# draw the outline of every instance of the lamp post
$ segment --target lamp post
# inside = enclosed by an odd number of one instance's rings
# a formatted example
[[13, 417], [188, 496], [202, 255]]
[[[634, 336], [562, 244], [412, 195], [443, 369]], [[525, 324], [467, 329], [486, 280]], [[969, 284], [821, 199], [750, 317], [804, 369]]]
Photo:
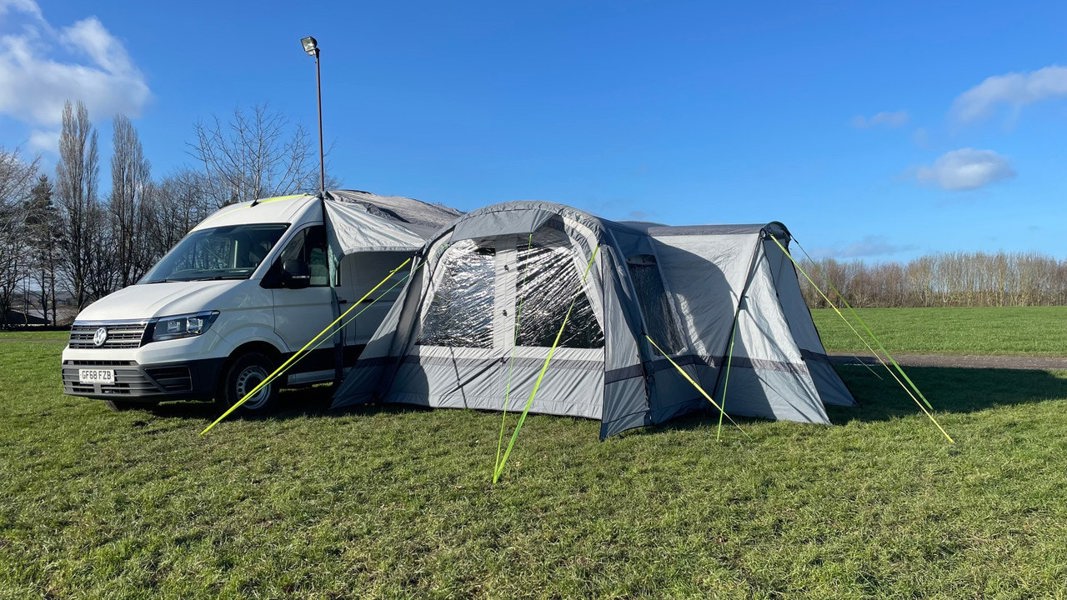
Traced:
[[321, 91], [321, 81], [319, 59], [320, 48], [317, 45], [317, 41], [313, 36], [308, 36], [301, 39], [301, 43], [305, 52], [315, 58], [318, 111], [319, 145], [320, 167], [320, 195], [325, 198], [325, 178], [323, 137], [322, 112]]

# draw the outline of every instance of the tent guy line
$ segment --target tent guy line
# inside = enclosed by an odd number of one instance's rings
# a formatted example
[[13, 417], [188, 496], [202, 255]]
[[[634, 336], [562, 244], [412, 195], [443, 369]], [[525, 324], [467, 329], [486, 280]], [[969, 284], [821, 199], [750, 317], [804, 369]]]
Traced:
[[[747, 437], [751, 437], [740, 425], [725, 413], [725, 402], [720, 405], [695, 381], [673, 360], [669, 357], [651, 337], [645, 334], [645, 338], [662, 354], [687, 382], [688, 382], [715, 408], [719, 410], [720, 418], [720, 428], [723, 415]], [[720, 438], [717, 433], [717, 440]]]
[[[888, 361], [892, 363], [893, 369], [883, 360], [881, 355], [873, 349], [867, 341], [848, 320], [837, 306], [829, 298], [775, 236], [770, 235], [771, 239], [781, 248], [783, 253], [790, 259], [795, 267], [807, 280], [820, 295], [833, 309], [838, 316], [842, 319], [886, 369], [893, 378], [931, 421], [951, 444], [955, 443], [954, 439], [949, 435], [932, 414], [933, 407], [915, 384], [893, 357], [888, 352], [866, 323], [844, 298], [840, 293], [834, 290], [853, 316], [861, 323], [868, 334], [875, 342]], [[894, 373], [893, 368], [907, 381], [907, 385]]]
[[[316, 349], [324, 342], [361, 315], [384, 295], [380, 295], [369, 303], [363, 304], [372, 294], [412, 260], [410, 257], [386, 275], [379, 283], [365, 293], [358, 301], [354, 303], [336, 319], [328, 325], [292, 356], [208, 426], [200, 432], [200, 436], [206, 435], [209, 431], [226, 418], [262, 389], [284, 374], [289, 368], [297, 363], [312, 350]], [[392, 285], [389, 290], [394, 288], [408, 278], [410, 272]], [[349, 313], [362, 305], [362, 309], [350, 318], [345, 320]], [[332, 328], [341, 323], [337, 329]], [[323, 335], [329, 332], [329, 336]]]
[[[584, 290], [589, 273], [601, 248], [597, 246], [590, 257], [582, 277], [579, 290], [572, 298], [567, 311], [557, 332], [553, 343], [546, 357], [509, 442], [499, 462], [494, 468], [493, 483], [497, 483], [502, 473], [516, 441], [523, 424], [533, 404], [537, 393], [540, 388], [553, 356], [558, 348], [565, 329], [572, 313], [576, 302]], [[532, 232], [530, 238], [532, 245]], [[498, 446], [498, 456], [500, 451]]]

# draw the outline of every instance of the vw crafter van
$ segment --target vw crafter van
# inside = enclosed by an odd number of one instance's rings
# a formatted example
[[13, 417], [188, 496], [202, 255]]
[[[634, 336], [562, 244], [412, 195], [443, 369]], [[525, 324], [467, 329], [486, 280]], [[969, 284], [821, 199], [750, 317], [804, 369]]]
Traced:
[[[65, 394], [104, 399], [113, 408], [119, 410], [166, 400], [214, 400], [225, 406], [232, 405], [258, 384], [422, 246], [424, 239], [460, 215], [455, 210], [410, 199], [350, 191], [331, 191], [323, 197], [309, 195], [280, 197], [226, 206], [197, 225], [136, 284], [109, 295], [86, 307], [76, 318], [61, 361]], [[353, 363], [403, 287], [388, 282], [351, 314], [364, 310], [361, 315], [293, 366], [287, 374], [249, 399], [242, 407], [250, 411], [262, 410], [274, 399], [280, 386], [298, 386], [332, 381]], [[402, 269], [393, 279], [405, 276]]]

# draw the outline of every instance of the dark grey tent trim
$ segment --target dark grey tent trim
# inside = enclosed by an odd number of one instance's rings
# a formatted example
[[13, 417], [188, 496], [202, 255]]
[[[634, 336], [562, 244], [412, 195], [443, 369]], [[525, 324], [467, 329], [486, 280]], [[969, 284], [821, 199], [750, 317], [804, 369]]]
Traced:
[[[808, 372], [807, 366], [801, 364], [742, 357], [734, 357], [731, 366], [738, 368], [787, 372], [798, 374]], [[680, 366], [700, 365], [715, 368], [724, 368], [727, 362], [727, 357], [721, 356], [714, 357], [710, 356], [685, 355], [671, 358]], [[609, 383], [644, 376], [646, 371], [642, 365], [634, 365], [627, 367], [605, 372], [605, 383]], [[675, 369], [668, 360], [663, 359], [652, 361], [652, 372]], [[804, 358], [811, 360], [820, 360], [828, 362], [827, 356], [807, 351]]]
[[[729, 365], [733, 368], [737, 368], [783, 372], [787, 372], [798, 375], [808, 373], [807, 366], [801, 363], [793, 363], [785, 362], [734, 356]], [[719, 365], [721, 367], [725, 367], [727, 363], [728, 357], [721, 356], [717, 357], [704, 356], [699, 359], [709, 366]]]
[[645, 371], [642, 365], [632, 365], [632, 366], [613, 370], [605, 372], [605, 384], [608, 384], [638, 377], [645, 377]]
[[800, 353], [802, 358], [806, 360], [816, 361], [821, 362], [830, 362], [828, 355], [804, 349], [800, 349]]
[[[796, 374], [807, 373], [806, 365], [786, 362], [735, 356], [730, 363], [732, 368], [738, 368], [784, 372], [788, 372]], [[722, 368], [726, 366], [728, 357], [720, 356], [706, 356], [686, 355], [674, 359], [679, 366], [698, 365], [714, 368]], [[653, 362], [653, 370], [657, 372], [675, 368], [666, 360], [658, 360]]]
[[644, 223], [634, 223], [626, 222], [625, 224], [640, 230], [654, 237], [669, 235], [739, 235], [760, 233], [766, 225], [762, 224], [716, 225], [674, 226]]

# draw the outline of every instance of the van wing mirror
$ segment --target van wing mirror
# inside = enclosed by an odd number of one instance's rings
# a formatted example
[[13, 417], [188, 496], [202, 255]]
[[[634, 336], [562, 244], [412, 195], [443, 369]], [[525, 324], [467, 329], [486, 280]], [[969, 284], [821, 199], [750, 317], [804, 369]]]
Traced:
[[294, 289], [302, 289], [310, 286], [310, 274], [307, 265], [302, 261], [289, 259], [283, 262], [282, 267], [282, 275], [281, 282], [283, 287]]

